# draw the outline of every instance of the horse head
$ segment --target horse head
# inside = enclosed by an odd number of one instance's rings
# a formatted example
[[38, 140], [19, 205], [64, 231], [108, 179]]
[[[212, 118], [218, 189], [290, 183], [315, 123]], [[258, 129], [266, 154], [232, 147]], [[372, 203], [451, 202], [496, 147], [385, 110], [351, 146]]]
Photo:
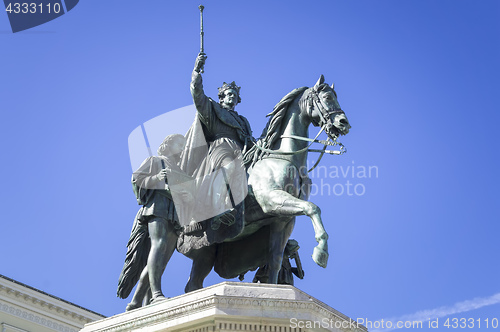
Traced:
[[340, 106], [337, 99], [337, 95], [334, 89], [334, 83], [330, 86], [324, 82], [324, 77], [322, 74], [316, 84], [306, 92], [307, 107], [309, 116], [313, 125], [323, 128], [329, 137], [333, 140], [342, 135], [346, 135], [351, 127], [347, 118]]

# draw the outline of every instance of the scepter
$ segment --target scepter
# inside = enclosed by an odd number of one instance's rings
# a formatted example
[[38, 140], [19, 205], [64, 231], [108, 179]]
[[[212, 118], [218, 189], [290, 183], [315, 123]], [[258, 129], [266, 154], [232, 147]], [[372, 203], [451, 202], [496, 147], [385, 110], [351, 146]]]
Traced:
[[[204, 39], [203, 22], [203, 13], [204, 7], [203, 5], [199, 5], [200, 15], [200, 54], [204, 54]], [[203, 73], [204, 71], [203, 67], [201, 68], [200, 69], [200, 73]]]

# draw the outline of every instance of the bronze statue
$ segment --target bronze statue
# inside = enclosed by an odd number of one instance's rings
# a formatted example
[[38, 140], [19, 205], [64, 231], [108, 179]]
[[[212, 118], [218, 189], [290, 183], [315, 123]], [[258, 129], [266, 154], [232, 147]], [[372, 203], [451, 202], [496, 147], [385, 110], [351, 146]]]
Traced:
[[[161, 277], [170, 258], [176, 247], [178, 235], [181, 228], [172, 197], [172, 191], [168, 184], [167, 177], [175, 181], [175, 173], [183, 173], [178, 166], [181, 152], [184, 148], [186, 139], [181, 134], [168, 135], [158, 149], [158, 156], [148, 157], [133, 174], [132, 179], [133, 188], [138, 202], [142, 206], [136, 216], [128, 245], [128, 249], [124, 266], [119, 281], [117, 295], [121, 298], [127, 298], [133, 288], [138, 281], [137, 288], [131, 301], [127, 306], [126, 311], [131, 310], [142, 306], [143, 301], [147, 304], [157, 302], [165, 299], [161, 286]], [[193, 194], [187, 191], [180, 194], [184, 201], [193, 201]]]
[[[308, 152], [320, 152], [316, 166], [324, 154], [343, 154], [345, 150], [337, 138], [348, 133], [351, 127], [338, 102], [334, 86], [325, 84], [323, 74], [312, 88], [304, 87], [295, 89], [282, 98], [270, 114], [270, 118], [259, 140], [255, 141], [248, 120], [236, 112], [234, 107], [241, 101], [239, 88], [235, 82], [222, 84], [218, 92], [218, 102], [204, 95], [201, 75], [207, 58], [203, 49], [203, 26], [201, 32], [201, 50], [196, 59], [191, 82], [191, 92], [197, 111], [196, 119], [186, 136], [186, 146], [179, 159], [180, 145], [172, 145], [170, 153], [177, 157], [168, 161], [169, 167], [159, 166], [158, 160], [169, 159], [160, 156], [144, 162], [149, 165], [150, 178], [161, 187], [143, 187], [139, 176], [134, 176], [138, 201], [143, 207], [136, 218], [128, 246], [127, 258], [120, 278], [118, 297], [126, 298], [138, 279], [139, 283], [128, 310], [139, 307], [151, 287], [152, 302], [164, 300], [161, 290], [161, 275], [177, 243], [177, 250], [194, 261], [185, 292], [202, 288], [204, 279], [213, 268], [223, 278], [243, 277], [245, 273], [261, 268], [255, 280], [270, 283], [293, 283], [293, 273], [301, 279], [304, 275], [297, 252], [299, 245], [289, 239], [294, 227], [296, 216], [305, 215], [311, 219], [318, 245], [314, 249], [312, 257], [319, 266], [326, 267], [328, 259], [328, 236], [324, 228], [319, 207], [308, 201], [311, 183], [306, 167]], [[197, 180], [194, 190], [181, 190], [182, 201], [189, 202], [196, 198], [196, 204], [176, 210], [189, 217], [180, 222], [173, 203], [172, 183], [169, 178], [170, 188], [164, 181], [169, 172], [161, 168], [175, 169], [177, 173]], [[162, 203], [165, 208], [159, 213], [149, 213], [152, 201]], [[321, 129], [313, 140], [308, 137], [310, 124]], [[325, 147], [320, 150], [309, 149], [313, 143], [321, 143]], [[327, 134], [328, 140], [317, 140], [322, 131]], [[296, 259], [297, 268], [291, 266], [289, 259]], [[327, 150], [328, 146], [340, 146], [340, 150]]]
[[[249, 190], [244, 202], [244, 224], [239, 234], [222, 242], [206, 242], [207, 236], [212, 230], [208, 226], [203, 227], [196, 233], [190, 234], [183, 231], [179, 237], [178, 250], [194, 260], [186, 292], [202, 288], [204, 279], [213, 268], [222, 278], [233, 278], [260, 267], [267, 265], [269, 283], [277, 283], [286, 243], [293, 229], [296, 215], [308, 215], [311, 219], [318, 244], [314, 249], [313, 258], [318, 265], [326, 267], [328, 256], [327, 240], [328, 236], [324, 228], [319, 207], [307, 201], [311, 182], [307, 175], [306, 167], [307, 155], [310, 145], [314, 142], [320, 142], [332, 146], [337, 144], [337, 137], [348, 133], [350, 126], [344, 113], [340, 107], [333, 87], [324, 83], [324, 77], [322, 76], [312, 88], [306, 87], [295, 89], [284, 97], [275, 107], [260, 139], [246, 152], [244, 160], [248, 168], [248, 178]], [[320, 132], [325, 131], [331, 141], [317, 141], [318, 134], [315, 139], [308, 139], [308, 129], [310, 124], [321, 128]], [[339, 154], [343, 151], [330, 151], [325, 148], [322, 153]]]
[[[189, 236], [180, 241], [178, 249], [181, 253], [189, 255], [189, 251], [230, 239], [240, 234], [244, 226], [244, 199], [248, 191], [245, 168], [242, 161], [243, 155], [253, 144], [253, 139], [250, 125], [245, 117], [235, 112], [235, 106], [241, 101], [240, 88], [235, 82], [225, 83], [218, 89], [218, 102], [206, 96], [203, 89], [201, 73], [207, 57], [201, 52], [196, 59], [191, 82], [191, 92], [197, 111], [196, 119], [187, 134], [187, 145], [182, 157], [181, 166], [190, 176], [199, 180], [197, 188], [199, 196], [205, 199], [197, 201], [197, 209], [194, 215], [194, 220], [198, 225], [191, 225], [185, 231]], [[203, 154], [195, 147], [201, 144], [209, 147]], [[192, 235], [193, 231], [203, 230], [205, 232]], [[204, 143], [193, 144], [200, 140]]]
[[[278, 277], [278, 284], [294, 285], [294, 275], [300, 279], [304, 278], [305, 274], [304, 269], [303, 271], [298, 251], [300, 248], [297, 241], [290, 238], [287, 242], [283, 255], [282, 265]], [[255, 274], [253, 281], [255, 283], [268, 283], [268, 269], [267, 265], [259, 268]], [[290, 260], [294, 260], [297, 267], [293, 267]], [[243, 277], [239, 278], [242, 279]]]

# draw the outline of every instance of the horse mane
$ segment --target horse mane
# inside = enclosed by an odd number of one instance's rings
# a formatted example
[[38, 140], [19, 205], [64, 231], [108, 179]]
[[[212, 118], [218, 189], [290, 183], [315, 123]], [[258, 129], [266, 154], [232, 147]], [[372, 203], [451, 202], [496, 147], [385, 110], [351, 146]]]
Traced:
[[282, 121], [291, 103], [295, 98], [303, 93], [309, 87], [302, 87], [293, 90], [282, 98], [274, 107], [272, 112], [266, 115], [267, 117], [271, 116], [266, 125], [261, 135], [253, 147], [244, 154], [244, 164], [252, 166], [258, 160], [269, 153], [261, 150], [257, 146], [267, 149], [269, 149], [279, 138], [278, 134], [282, 125]]

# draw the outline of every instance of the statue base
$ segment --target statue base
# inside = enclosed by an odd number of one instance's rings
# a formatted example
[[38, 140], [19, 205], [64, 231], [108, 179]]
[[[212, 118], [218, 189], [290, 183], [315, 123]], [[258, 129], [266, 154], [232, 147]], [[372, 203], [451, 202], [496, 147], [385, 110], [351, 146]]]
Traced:
[[203, 289], [168, 299], [159, 303], [113, 316], [105, 319], [86, 324], [80, 332], [129, 331], [153, 332], [170, 331], [206, 332], [213, 331], [279, 331], [284, 332], [327, 331], [345, 331], [366, 332], [367, 328], [318, 300], [292, 286], [233, 282], [224, 282]]

